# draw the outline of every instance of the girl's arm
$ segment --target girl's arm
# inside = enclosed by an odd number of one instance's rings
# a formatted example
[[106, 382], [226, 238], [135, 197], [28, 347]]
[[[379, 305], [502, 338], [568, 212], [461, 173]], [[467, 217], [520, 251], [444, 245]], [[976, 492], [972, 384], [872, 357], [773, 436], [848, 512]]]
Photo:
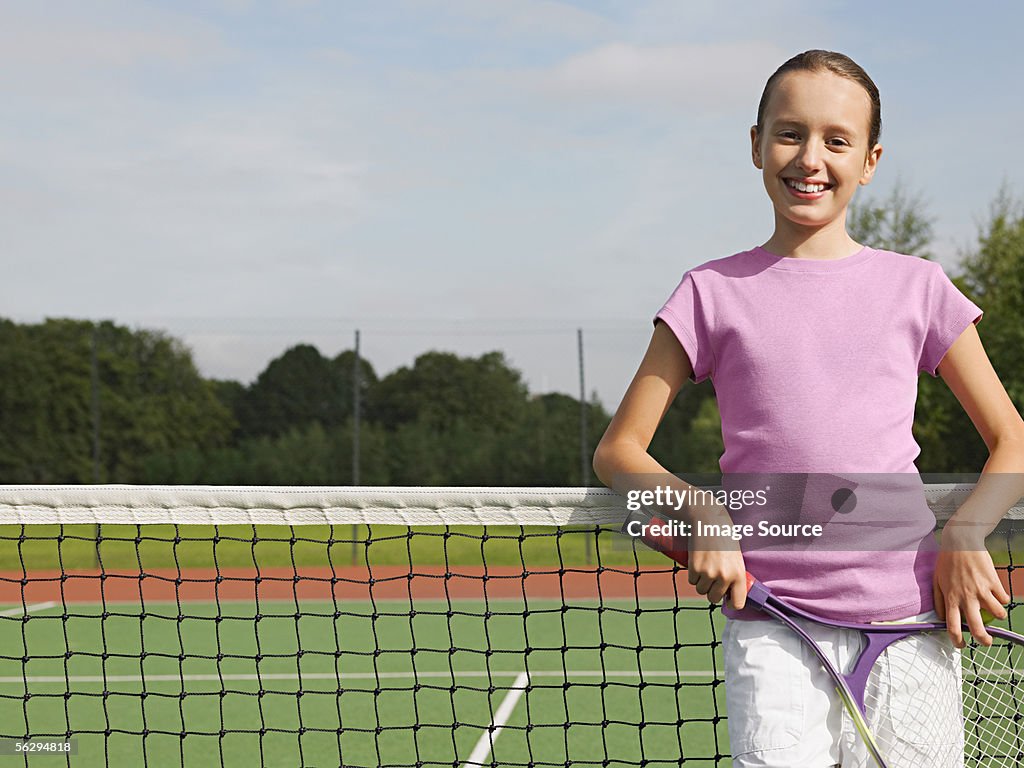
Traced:
[[[663, 321], [658, 321], [647, 351], [619, 407], [595, 451], [593, 465], [596, 474], [602, 483], [624, 495], [631, 490], [652, 490], [657, 486], [669, 486], [682, 492], [694, 488], [667, 471], [647, 451], [658, 426], [678, 392], [692, 374], [691, 362], [671, 329]], [[734, 607], [743, 608], [746, 595], [746, 580], [742, 556], [735, 542], [727, 543], [715, 542], [707, 548], [692, 549], [688, 569], [689, 582], [713, 602], [718, 602], [728, 594]], [[687, 521], [732, 524], [726, 510], [719, 505], [703, 507], [693, 505], [686, 511]]]
[[947, 623], [950, 635], [958, 647], [964, 647], [960, 622], [966, 623], [974, 637], [985, 645], [992, 644], [980, 615], [983, 608], [999, 619], [1006, 616], [1003, 606], [1010, 598], [999, 579], [984, 541], [1006, 513], [1024, 494], [1024, 424], [988, 359], [975, 326], [970, 324], [948, 351], [936, 369], [963, 407], [989, 450], [989, 456], [975, 489], [943, 529], [934, 585], [936, 610]]

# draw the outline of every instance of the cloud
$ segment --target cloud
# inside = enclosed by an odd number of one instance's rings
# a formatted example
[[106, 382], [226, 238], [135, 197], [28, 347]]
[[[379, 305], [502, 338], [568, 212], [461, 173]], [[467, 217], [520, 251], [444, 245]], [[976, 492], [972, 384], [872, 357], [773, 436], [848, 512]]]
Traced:
[[612, 33], [615, 26], [611, 21], [594, 12], [567, 3], [550, 0], [423, 0], [406, 0], [404, 5], [411, 10], [426, 11], [437, 19], [440, 27], [449, 31], [461, 29], [467, 31], [473, 27], [486, 26], [489, 31], [502, 37], [527, 36], [532, 39], [552, 38], [593, 40]]
[[216, 29], [196, 19], [165, 12], [151, 6], [127, 4], [108, 6], [106, 13], [84, 12], [80, 5], [72, 3], [5, 5], [3, 23], [0, 27], [0, 68], [16, 66], [22, 71], [59, 73], [74, 78], [83, 67], [133, 68], [156, 62], [194, 66], [210, 55], [222, 51], [220, 37]]
[[643, 46], [619, 42], [610, 44], [567, 58], [543, 76], [544, 88], [553, 95], [593, 101], [597, 100], [624, 103], [642, 102], [650, 105], [719, 107], [748, 106], [752, 83], [760, 83], [764, 73], [776, 67], [782, 53], [776, 45], [762, 42], [744, 43], [692, 44], [664, 46]]
[[[619, 41], [603, 44], [567, 55], [545, 66], [477, 67], [442, 73], [400, 73], [404, 87], [430, 91], [434, 98], [448, 98], [473, 107], [472, 115], [521, 124], [519, 130], [551, 132], [550, 121], [556, 117], [577, 123], [600, 115], [624, 115], [635, 129], [652, 121], [664, 122], [665, 116], [684, 113], [688, 120], [739, 113], [752, 119], [766, 78], [790, 53], [771, 42], [734, 42], [715, 44], [644, 45]], [[541, 113], [547, 123], [536, 125], [530, 119]], [[574, 133], [574, 139], [584, 140], [582, 133]]]

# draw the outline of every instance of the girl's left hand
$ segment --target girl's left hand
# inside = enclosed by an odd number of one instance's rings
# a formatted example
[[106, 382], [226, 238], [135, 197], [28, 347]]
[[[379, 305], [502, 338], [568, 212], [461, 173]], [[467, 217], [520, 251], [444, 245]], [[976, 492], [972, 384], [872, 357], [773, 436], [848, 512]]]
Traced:
[[946, 622], [949, 634], [955, 646], [962, 649], [965, 645], [961, 624], [966, 624], [974, 638], [983, 645], [990, 646], [993, 640], [985, 629], [982, 611], [986, 611], [995, 618], [1002, 619], [1006, 617], [1004, 605], [1010, 602], [1010, 598], [999, 578], [990, 555], [981, 541], [980, 546], [964, 546], [963, 542], [951, 543], [944, 534], [941, 551], [938, 556], [933, 587], [935, 609], [941, 619]]

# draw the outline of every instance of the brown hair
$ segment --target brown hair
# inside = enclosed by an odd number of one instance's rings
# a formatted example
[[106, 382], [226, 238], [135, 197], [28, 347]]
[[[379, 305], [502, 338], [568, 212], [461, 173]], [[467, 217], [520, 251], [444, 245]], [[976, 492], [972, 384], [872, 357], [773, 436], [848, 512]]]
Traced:
[[796, 71], [822, 72], [827, 71], [855, 82], [863, 87], [871, 100], [871, 113], [869, 125], [868, 152], [877, 144], [881, 131], [881, 108], [878, 88], [865, 71], [855, 62], [844, 54], [836, 52], [815, 49], [803, 52], [793, 57], [780, 66], [771, 76], [766, 83], [758, 108], [756, 125], [758, 136], [762, 136], [764, 114], [772, 91], [775, 85], [787, 72]]

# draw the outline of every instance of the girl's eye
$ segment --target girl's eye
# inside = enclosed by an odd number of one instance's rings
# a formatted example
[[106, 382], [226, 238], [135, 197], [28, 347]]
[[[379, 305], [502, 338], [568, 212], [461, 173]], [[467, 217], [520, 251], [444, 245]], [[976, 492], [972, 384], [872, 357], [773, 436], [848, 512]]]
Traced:
[[793, 139], [798, 139], [798, 134], [793, 131], [783, 131], [779, 133], [780, 138]]

